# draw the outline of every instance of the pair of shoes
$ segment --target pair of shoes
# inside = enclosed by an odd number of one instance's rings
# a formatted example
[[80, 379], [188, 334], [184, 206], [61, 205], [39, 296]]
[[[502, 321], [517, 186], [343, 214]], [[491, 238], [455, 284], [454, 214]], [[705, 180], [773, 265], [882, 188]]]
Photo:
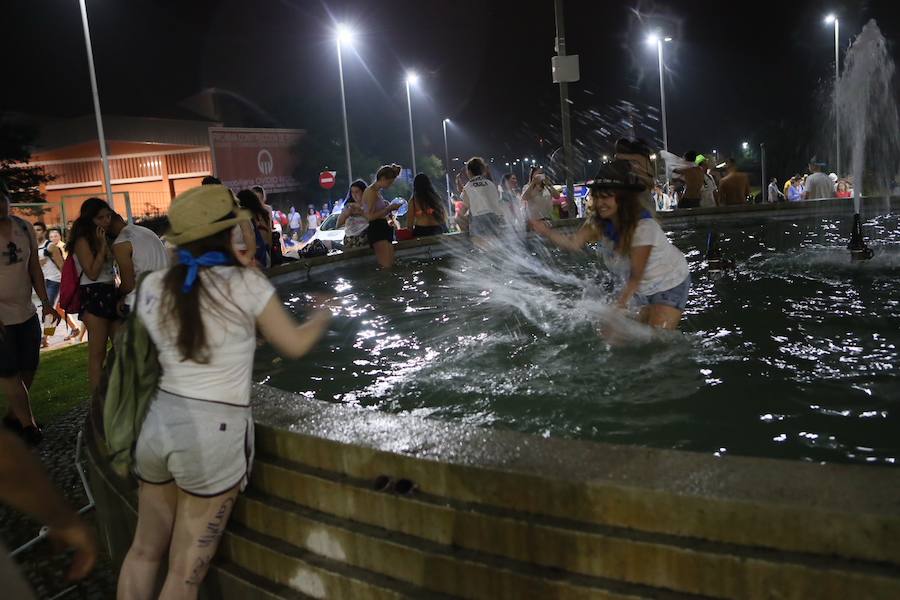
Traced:
[[413, 495], [418, 489], [418, 485], [414, 482], [408, 479], [401, 479], [397, 480], [386, 475], [379, 475], [373, 483], [373, 489], [380, 492], [391, 492], [407, 497]]

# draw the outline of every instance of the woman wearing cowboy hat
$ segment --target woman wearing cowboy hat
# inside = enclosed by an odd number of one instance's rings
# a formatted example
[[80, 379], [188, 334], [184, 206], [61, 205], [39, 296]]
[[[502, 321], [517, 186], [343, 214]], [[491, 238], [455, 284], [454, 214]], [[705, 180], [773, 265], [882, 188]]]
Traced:
[[282, 354], [296, 359], [309, 351], [326, 329], [331, 314], [325, 309], [316, 310], [305, 324], [299, 325], [283, 306], [270, 282], [258, 271], [236, 262], [231, 241], [231, 228], [250, 219], [249, 213], [238, 208], [230, 191], [223, 185], [206, 185], [187, 190], [174, 200], [169, 212], [171, 231], [166, 240], [177, 247], [178, 265], [149, 274], [140, 285], [135, 309], [157, 348], [161, 371], [157, 394], [150, 405], [134, 450], [134, 472], [140, 482], [137, 529], [118, 580], [118, 599], [152, 598], [160, 562], [168, 552], [168, 573], [159, 598], [195, 599], [238, 494], [246, 484], [252, 462], [253, 424], [249, 405], [256, 330]]
[[558, 247], [575, 252], [582, 251], [588, 243], [598, 242], [598, 252], [610, 271], [624, 282], [616, 305], [624, 309], [632, 305], [640, 306], [639, 320], [652, 326], [667, 329], [676, 329], [686, 304], [690, 286], [690, 274], [684, 254], [669, 242], [656, 220], [641, 206], [639, 195], [644, 188], [626, 161], [617, 160], [602, 166], [590, 189], [589, 204], [586, 223], [573, 235], [565, 235], [553, 230], [540, 220], [531, 221], [534, 231], [546, 237]]

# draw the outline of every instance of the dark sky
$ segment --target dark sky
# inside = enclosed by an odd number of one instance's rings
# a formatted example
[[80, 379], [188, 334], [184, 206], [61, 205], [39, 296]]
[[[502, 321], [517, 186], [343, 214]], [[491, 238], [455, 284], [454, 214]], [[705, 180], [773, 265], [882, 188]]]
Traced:
[[[418, 150], [443, 155], [441, 118], [451, 117], [450, 156], [548, 156], [559, 143], [559, 96], [549, 72], [555, 33], [552, 0], [398, 0], [394, 1], [208, 0], [87, 0], [104, 114], [171, 115], [180, 100], [206, 87], [228, 88], [260, 106], [281, 126], [306, 128], [340, 136], [340, 102], [333, 28], [336, 21], [351, 23], [359, 33], [354, 51], [344, 52], [352, 144], [385, 161], [409, 162], [404, 70], [415, 67], [422, 79], [412, 98]], [[827, 11], [836, 11], [840, 16], [844, 46], [869, 18], [876, 18], [896, 57], [900, 28], [900, 1], [609, 2], [568, 0], [565, 7], [568, 53], [581, 56], [581, 81], [571, 86], [575, 141], [590, 157], [611, 152], [611, 141], [621, 133], [625, 106], [632, 106], [634, 119], [645, 137], [658, 136], [659, 90], [655, 50], [644, 43], [647, 30], [660, 29], [675, 38], [666, 48], [669, 138], [671, 151], [719, 149], [724, 156], [746, 139], [755, 144], [775, 128], [794, 128], [808, 146], [831, 139], [822, 101], [833, 72], [833, 30], [821, 21]], [[88, 114], [92, 106], [77, 0], [14, 1], [3, 31], [4, 80], [0, 108], [41, 115], [70, 116]]]

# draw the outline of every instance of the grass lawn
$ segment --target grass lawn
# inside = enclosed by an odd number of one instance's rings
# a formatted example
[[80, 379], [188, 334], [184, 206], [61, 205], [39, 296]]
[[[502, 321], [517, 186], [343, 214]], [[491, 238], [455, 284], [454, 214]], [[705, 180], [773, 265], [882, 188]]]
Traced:
[[87, 372], [87, 344], [84, 343], [42, 353], [36, 377], [31, 389], [31, 403], [37, 422], [47, 425], [79, 404], [89, 399]]

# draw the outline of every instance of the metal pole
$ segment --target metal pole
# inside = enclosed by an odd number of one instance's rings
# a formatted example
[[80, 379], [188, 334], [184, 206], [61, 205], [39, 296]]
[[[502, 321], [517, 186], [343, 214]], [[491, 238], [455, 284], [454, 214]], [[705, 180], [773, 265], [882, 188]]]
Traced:
[[449, 154], [448, 149], [447, 126], [447, 119], [445, 118], [442, 123], [443, 127], [443, 131], [445, 151], [445, 170], [446, 184], [448, 203], [450, 202], [451, 196], [451, 192], [449, 172]]
[[107, 200], [111, 207], [113, 206], [113, 199], [110, 170], [100, 106], [98, 88], [94, 64], [86, 6], [85, 4], [86, 0], [79, 0], [81, 12], [88, 62], [92, 91], [96, 122], [97, 126], [101, 157]]
[[[568, 203], [572, 212], [577, 213], [577, 206], [575, 202], [574, 195], [573, 156], [568, 88], [568, 83], [559, 82], [563, 142], [565, 179]], [[558, 56], [566, 56], [563, 5], [563, 0], [554, 0], [556, 28], [556, 47]]]
[[410, 130], [410, 140], [412, 160], [412, 164], [413, 178], [417, 174], [415, 154], [414, 143], [413, 125], [409, 82], [407, 79], [406, 84], [406, 91], [408, 103], [409, 126]]
[[341, 98], [344, 136], [346, 157], [348, 180], [348, 186], [353, 180], [349, 141], [348, 120], [345, 96], [345, 90], [343, 74], [342, 61], [341, 42], [339, 38], [337, 41], [337, 54], [338, 58]]
[[658, 52], [659, 74], [661, 105], [662, 128], [663, 138], [663, 149], [668, 151], [667, 129], [666, 105], [665, 101], [664, 72], [663, 39], [657, 39]]
[[764, 203], [768, 202], [768, 185], [766, 167], [766, 160], [765, 143], [760, 143], [761, 176], [762, 177], [761, 188], [761, 201]]
[[[839, 51], [839, 20], [835, 17], [835, 29], [834, 27], [835, 38], [835, 95], [837, 92], [840, 74]], [[839, 108], [836, 107], [836, 171], [839, 177], [842, 175], [841, 167], [840, 131]]]

